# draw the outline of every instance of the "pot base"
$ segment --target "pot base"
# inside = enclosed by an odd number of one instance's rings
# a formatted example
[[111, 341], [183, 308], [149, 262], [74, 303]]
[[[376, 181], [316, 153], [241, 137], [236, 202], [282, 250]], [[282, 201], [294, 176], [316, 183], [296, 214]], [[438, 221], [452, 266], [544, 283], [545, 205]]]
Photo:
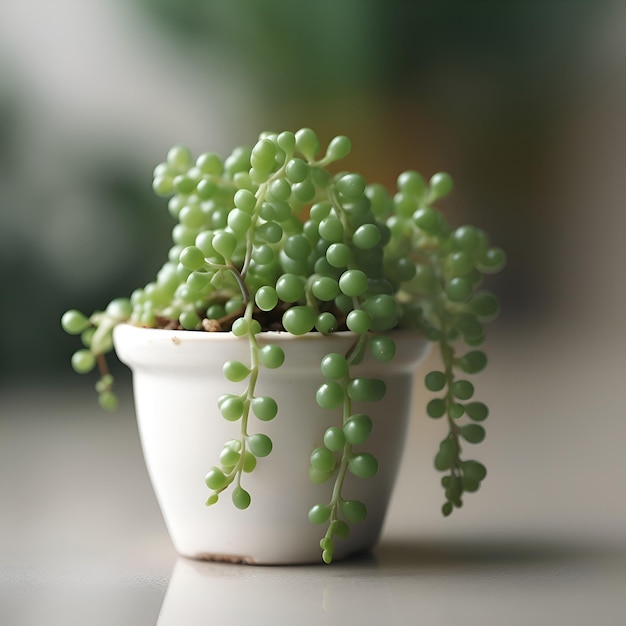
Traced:
[[[190, 561], [218, 563], [227, 563], [236, 565], [265, 566], [293, 566], [324, 565], [323, 561], [319, 558], [309, 560], [295, 561], [291, 559], [279, 560], [281, 561], [257, 559], [250, 556], [246, 556], [217, 553], [199, 553], [194, 555], [180, 554], [180, 556]], [[333, 560], [334, 562], [345, 561], [371, 553], [371, 548], [365, 548], [337, 556]]]
[[257, 565], [261, 564], [252, 557], [248, 556], [233, 555], [214, 553], [200, 553], [196, 555], [183, 555], [185, 558], [196, 561], [221, 562], [225, 562], [235, 564], [240, 564]]

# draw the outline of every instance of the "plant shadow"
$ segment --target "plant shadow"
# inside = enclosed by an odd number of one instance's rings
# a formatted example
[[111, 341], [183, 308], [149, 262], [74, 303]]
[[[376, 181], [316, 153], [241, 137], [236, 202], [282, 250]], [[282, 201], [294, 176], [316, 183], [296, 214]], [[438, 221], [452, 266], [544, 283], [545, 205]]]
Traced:
[[626, 556], [626, 549], [616, 550], [604, 546], [586, 545], [574, 542], [518, 537], [507, 537], [496, 539], [475, 539], [469, 538], [441, 539], [430, 541], [425, 540], [397, 539], [382, 540], [370, 553], [356, 556], [352, 561], [362, 565], [369, 563], [379, 569], [383, 569], [390, 573], [408, 571], [416, 572], [421, 569], [442, 572], [483, 567], [512, 568], [541, 565], [556, 565], [595, 559], [603, 559], [620, 554]]

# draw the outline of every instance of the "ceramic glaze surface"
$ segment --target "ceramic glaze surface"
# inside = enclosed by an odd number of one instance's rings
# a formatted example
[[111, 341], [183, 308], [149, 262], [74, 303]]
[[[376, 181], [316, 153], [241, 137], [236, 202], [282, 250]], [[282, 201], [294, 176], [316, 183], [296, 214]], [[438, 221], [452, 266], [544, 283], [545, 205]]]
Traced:
[[[222, 366], [227, 359], [250, 360], [247, 340], [230, 334], [143, 329], [121, 324], [115, 329], [114, 338], [118, 357], [132, 369], [137, 421], [147, 468], [174, 546], [181, 555], [198, 559], [224, 559], [256, 563], [303, 563], [320, 561], [319, 541], [326, 527], [313, 525], [307, 515], [311, 505], [330, 501], [333, 480], [318, 486], [308, 479], [309, 454], [322, 443], [323, 432], [331, 425], [341, 425], [341, 409], [331, 411], [320, 408], [315, 401], [315, 392], [323, 380], [319, 367], [322, 356], [330, 352], [345, 353], [355, 340], [351, 333], [337, 333], [328, 337], [315, 333], [298, 337], [285, 333], [264, 333], [259, 336], [260, 344], [279, 343], [285, 352], [285, 364], [277, 370], [261, 369], [255, 394], [272, 396], [278, 403], [279, 413], [272, 422], [262, 422], [251, 416], [248, 433], [265, 432], [274, 443], [272, 454], [259, 460], [255, 471], [242, 477], [242, 485], [253, 497], [249, 508], [242, 511], [233, 507], [228, 490], [222, 494], [218, 503], [208, 508], [205, 503], [210, 493], [203, 480], [208, 470], [217, 464], [224, 442], [239, 436], [239, 422], [227, 422], [219, 413], [216, 400], [224, 393], [242, 393], [246, 383], [229, 383], [222, 374]], [[372, 547], [379, 535], [401, 457], [411, 402], [411, 393], [417, 364], [425, 358], [430, 344], [422, 338], [411, 334], [396, 334], [397, 356], [385, 366], [368, 357], [352, 373], [384, 379], [388, 388], [384, 400], [374, 403], [353, 403], [353, 412], [369, 413], [374, 423], [372, 435], [360, 449], [373, 453], [380, 463], [377, 476], [365, 480], [349, 475], [344, 486], [344, 496], [365, 501], [369, 511], [365, 523], [353, 524], [348, 540], [336, 540], [335, 559]]]

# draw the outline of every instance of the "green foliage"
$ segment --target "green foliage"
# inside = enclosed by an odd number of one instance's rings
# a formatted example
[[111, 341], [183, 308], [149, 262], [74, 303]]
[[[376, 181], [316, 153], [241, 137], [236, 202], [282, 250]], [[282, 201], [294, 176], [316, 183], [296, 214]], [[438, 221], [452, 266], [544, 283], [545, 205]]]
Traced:
[[[309, 476], [314, 483], [331, 482], [328, 502], [315, 504], [309, 511], [310, 521], [327, 526], [320, 544], [324, 562], [332, 562], [336, 539], [348, 536], [351, 526], [367, 518], [367, 506], [344, 493], [348, 474], [366, 481], [378, 472], [378, 460], [363, 447], [377, 429], [370, 416], [353, 410], [353, 402], [375, 403], [386, 397], [385, 380], [360, 376], [354, 369], [367, 353], [384, 365], [395, 357], [394, 328], [411, 328], [439, 345], [442, 367], [425, 375], [425, 387], [437, 395], [427, 403], [426, 414], [447, 424], [447, 431], [433, 462], [444, 473], [444, 516], [461, 506], [464, 493], [477, 491], [487, 472], [478, 461], [464, 460], [462, 443], [477, 444], [485, 438], [482, 422], [489, 412], [485, 404], [474, 400], [475, 386], [465, 377], [483, 371], [488, 359], [479, 347], [484, 339], [484, 323], [497, 315], [498, 303], [493, 294], [480, 289], [484, 275], [500, 270], [504, 263], [504, 252], [489, 245], [487, 233], [470, 225], [453, 229], [433, 203], [453, 190], [449, 174], [435, 173], [428, 182], [415, 171], [401, 173], [393, 196], [378, 184], [369, 184], [357, 173], [332, 174], [328, 166], [347, 155], [352, 145], [346, 137], [335, 137], [323, 153], [317, 135], [309, 128], [296, 132], [262, 133], [254, 146], [237, 148], [225, 160], [210, 152], [195, 159], [185, 146], [174, 146], [154, 171], [154, 193], [168, 198], [168, 211], [177, 219], [167, 260], [153, 282], [88, 317], [72, 309], [62, 317], [62, 327], [70, 334], [80, 336], [83, 345], [71, 359], [76, 372], [86, 373], [98, 367], [101, 375], [97, 387], [101, 406], [112, 410], [116, 403], [104, 355], [112, 349], [111, 331], [119, 323], [194, 331], [228, 331], [249, 341], [249, 362], [225, 361], [223, 376], [241, 389], [221, 396], [217, 404], [223, 419], [238, 424], [239, 436], [224, 443], [218, 464], [207, 471], [208, 505], [214, 505], [227, 489], [236, 508], [246, 509], [254, 497], [241, 484], [273, 450], [272, 440], [263, 432], [251, 432], [253, 425], [273, 420], [281, 410], [274, 398], [257, 394], [257, 383], [264, 369], [282, 368], [286, 356], [279, 346], [266, 341], [261, 331], [279, 328], [295, 335], [351, 330], [355, 341], [346, 354], [329, 353], [319, 363], [322, 380], [314, 398], [321, 408], [338, 414], [338, 422], [320, 434], [319, 444], [311, 451]], [[470, 349], [457, 356], [457, 345], [465, 343]]]

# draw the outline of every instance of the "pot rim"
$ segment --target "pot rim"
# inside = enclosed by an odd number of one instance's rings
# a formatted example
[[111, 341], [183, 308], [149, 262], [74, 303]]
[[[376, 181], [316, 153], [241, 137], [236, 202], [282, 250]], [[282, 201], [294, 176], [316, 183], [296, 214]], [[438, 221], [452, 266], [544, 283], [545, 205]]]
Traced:
[[[171, 329], [165, 329], [140, 326], [127, 322], [118, 324], [113, 331], [123, 328], [129, 332], [138, 331], [151, 335], [155, 338], [167, 339], [172, 340], [179, 335], [183, 335], [186, 341], [201, 342], [209, 340], [214, 341], [241, 341], [246, 337], [234, 335], [231, 331], [217, 331], [211, 332], [199, 330]], [[272, 341], [320, 341], [334, 338], [355, 339], [360, 335], [351, 331], [337, 331], [326, 334], [312, 331], [301, 335], [296, 335], [286, 331], [262, 331], [256, 335]], [[379, 334], [400, 338], [404, 337], [416, 339], [422, 339], [424, 343], [431, 343], [421, 331], [406, 329], [393, 329]]]

